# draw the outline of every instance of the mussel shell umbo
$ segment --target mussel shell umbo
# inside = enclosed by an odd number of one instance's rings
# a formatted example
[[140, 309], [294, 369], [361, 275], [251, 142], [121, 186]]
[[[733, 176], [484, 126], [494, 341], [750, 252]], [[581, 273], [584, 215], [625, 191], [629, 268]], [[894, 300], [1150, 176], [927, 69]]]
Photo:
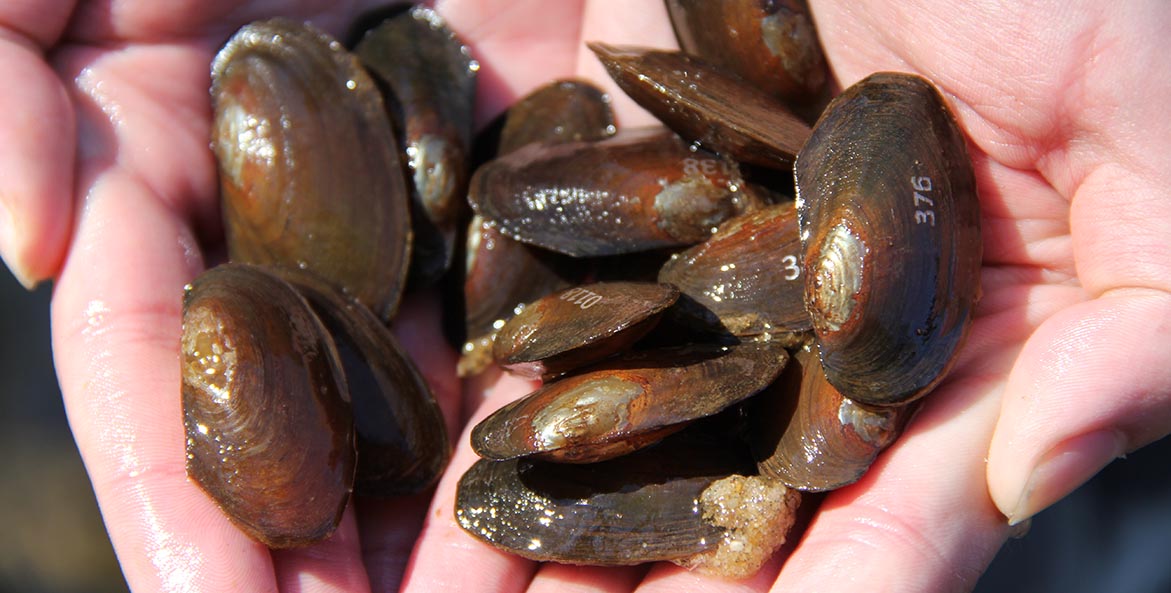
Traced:
[[409, 260], [411, 234], [406, 189], [396, 143], [377, 87], [358, 62], [335, 40], [311, 26], [282, 19], [254, 22], [240, 29], [214, 58], [212, 77], [214, 116], [212, 145], [219, 164], [226, 237], [231, 260], [311, 272], [360, 301], [387, 320], [397, 307]]
[[981, 235], [980, 214], [974, 175], [962, 134], [939, 91], [925, 79], [911, 74], [877, 73], [850, 87], [830, 104], [796, 161], [797, 209], [804, 250], [803, 260], [807, 301], [827, 378], [843, 395], [861, 403], [889, 406], [914, 399], [929, 391], [946, 373], [967, 333], [980, 292]]
[[[477, 374], [492, 362], [491, 349], [493, 337], [502, 324], [514, 315], [517, 307], [579, 282], [586, 272], [586, 265], [566, 255], [519, 242], [503, 234], [495, 225], [476, 214], [469, 225], [464, 295], [466, 314], [466, 338], [458, 368], [460, 376]], [[614, 135], [615, 129], [609, 96], [596, 87], [583, 81], [561, 80], [544, 85], [527, 95], [507, 110], [499, 140], [498, 154], [506, 154], [533, 142], [555, 143], [597, 140]]]
[[778, 376], [789, 357], [783, 348], [771, 342], [746, 342], [733, 346], [699, 345], [634, 352], [542, 386], [536, 391], [497, 410], [474, 427], [470, 436], [473, 449], [482, 457], [500, 460], [527, 456], [572, 463], [587, 463], [617, 457], [655, 442], [699, 418], [708, 417], [761, 391]]
[[568, 288], [528, 304], [502, 327], [494, 339], [493, 355], [498, 365], [515, 374], [530, 378], [554, 376], [596, 362], [628, 348], [655, 327], [662, 315], [678, 298], [679, 290], [670, 284], [635, 282], [602, 282]]
[[615, 137], [600, 141], [529, 145], [481, 166], [473, 176], [469, 196], [473, 208], [507, 235], [521, 241], [577, 257], [610, 255], [697, 243], [708, 237], [720, 222], [759, 205], [759, 198], [747, 190], [736, 163], [691, 146], [667, 129], [653, 128], [620, 131]]
[[683, 51], [700, 57], [738, 76], [773, 96], [792, 104], [808, 106], [816, 104], [822, 94], [828, 78], [826, 65], [816, 30], [804, 0], [667, 0], [666, 4], [679, 44]]
[[311, 277], [291, 276], [291, 282], [307, 300], [332, 336], [346, 376], [352, 405], [358, 457], [354, 489], [355, 494], [380, 497], [414, 494], [434, 484], [450, 459], [452, 450], [442, 412], [424, 378], [388, 328], [364, 306]]
[[701, 436], [690, 430], [675, 435], [654, 446], [623, 457], [588, 465], [568, 465], [521, 459], [502, 461], [480, 460], [459, 480], [455, 514], [462, 528], [493, 545], [532, 560], [595, 565], [625, 565], [656, 561], [670, 561], [732, 578], [742, 578], [756, 572], [786, 538], [800, 495], [778, 483], [748, 475], [752, 470], [738, 450], [724, 439]]
[[367, 32], [353, 51], [387, 92], [385, 99], [404, 151], [413, 198], [412, 217], [415, 241], [410, 274], [412, 284], [427, 285], [437, 280], [451, 266], [458, 226], [464, 222], [466, 188], [469, 176], [473, 112], [478, 65], [470, 56], [468, 50], [433, 9], [416, 6], [384, 21]]
[[817, 355], [806, 348], [795, 353], [778, 381], [752, 401], [753, 446], [761, 475], [773, 477], [798, 490], [819, 492], [840, 488], [855, 482], [863, 476], [877, 456], [898, 437], [915, 404], [898, 407], [872, 407], [856, 403], [844, 397], [826, 381]]
[[793, 343], [812, 328], [804, 302], [804, 282], [801, 276], [801, 248], [794, 205], [789, 202], [770, 206], [727, 220], [707, 241], [676, 254], [664, 264], [658, 276], [659, 281], [676, 285], [684, 297], [670, 315], [672, 321], [716, 333], [726, 332], [738, 336], [770, 334]]
[[628, 46], [614, 46], [595, 42], [588, 45], [601, 61], [612, 78], [630, 97], [685, 139], [698, 142], [705, 148], [740, 162], [787, 170], [810, 133], [810, 127], [779, 101], [744, 81], [728, 74], [698, 58], [680, 52]]
[[187, 474], [209, 494], [233, 522], [252, 537], [271, 548], [293, 547], [324, 539], [335, 530], [352, 490], [355, 456], [351, 409], [337, 353], [325, 327], [291, 285], [258, 267], [239, 264], [225, 264], [204, 272], [187, 287], [183, 300], [182, 369], [182, 403], [186, 435]]

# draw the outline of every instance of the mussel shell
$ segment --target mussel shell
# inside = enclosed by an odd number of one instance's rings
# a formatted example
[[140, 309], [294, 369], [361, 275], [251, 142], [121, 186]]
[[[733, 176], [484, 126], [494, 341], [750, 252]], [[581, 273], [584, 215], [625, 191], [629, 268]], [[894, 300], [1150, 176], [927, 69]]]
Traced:
[[628, 348], [656, 325], [665, 310], [677, 300], [680, 291], [670, 284], [629, 282], [604, 282], [568, 288], [528, 304], [502, 327], [495, 337], [493, 349], [494, 358], [499, 365], [513, 373], [530, 378], [556, 375], [596, 362]]
[[811, 330], [811, 321], [805, 309], [800, 246], [794, 205], [790, 202], [771, 206], [727, 220], [707, 241], [675, 255], [660, 270], [658, 281], [675, 285], [686, 298], [672, 314], [672, 320], [702, 329], [742, 336], [766, 334], [800, 334]]
[[599, 88], [585, 81], [573, 80], [558, 80], [540, 87], [510, 107], [506, 114], [498, 148], [499, 154], [507, 154], [533, 142], [561, 143], [603, 139], [615, 134], [616, 129], [609, 97]]
[[696, 438], [691, 430], [676, 435], [655, 446], [623, 457], [590, 465], [567, 465], [520, 459], [505, 461], [479, 460], [459, 481], [456, 504], [456, 519], [467, 532], [502, 549], [533, 560], [596, 565], [624, 565], [667, 560], [740, 579], [756, 571], [784, 539], [799, 500], [797, 492], [756, 478], [733, 474], [751, 471], [736, 449], [720, 438]]
[[435, 11], [420, 5], [386, 20], [366, 33], [353, 51], [387, 91], [386, 102], [402, 143], [413, 191], [414, 251], [410, 274], [412, 283], [429, 284], [438, 279], [451, 264], [459, 224], [467, 207], [465, 198], [468, 179], [477, 65], [471, 58], [467, 49]]
[[252, 23], [239, 30], [216, 56], [211, 80], [215, 117], [212, 145], [219, 163], [226, 237], [230, 258], [234, 261], [309, 271], [365, 304], [385, 320], [397, 309], [409, 259], [411, 237], [406, 188], [397, 154], [398, 150], [378, 89], [360, 65], [339, 43], [311, 26], [281, 19]]
[[[491, 340], [502, 323], [514, 315], [517, 307], [580, 281], [586, 270], [582, 263], [565, 255], [519, 242], [501, 233], [493, 224], [476, 215], [469, 224], [464, 289], [466, 313], [466, 338], [458, 369], [460, 376], [476, 374], [491, 364]], [[499, 141], [499, 154], [506, 154], [533, 142], [556, 143], [603, 139], [616, 133], [609, 97], [595, 86], [582, 81], [560, 80], [540, 87], [510, 107], [506, 113]]]
[[815, 104], [827, 82], [827, 69], [816, 30], [804, 0], [719, 0], [667, 0], [666, 4], [680, 47], [687, 53], [698, 56], [733, 73], [775, 97], [796, 104]]
[[746, 191], [736, 164], [701, 150], [695, 150], [670, 131], [660, 128], [622, 131], [608, 140], [559, 144], [531, 144], [479, 167], [471, 182], [469, 198], [475, 210], [512, 238], [576, 257], [610, 255], [696, 243], [705, 239], [720, 222], [757, 205], [760, 199]]
[[854, 483], [863, 476], [879, 453], [898, 437], [915, 404], [899, 407], [868, 407], [845, 398], [826, 381], [817, 355], [807, 350], [799, 350], [794, 355], [779, 381], [751, 402], [756, 405], [752, 413], [754, 424], [754, 451], [758, 458], [758, 468], [762, 475], [773, 477], [794, 488], [804, 491], [827, 491]]
[[849, 88], [830, 104], [795, 163], [798, 215], [804, 249], [806, 297], [827, 378], [843, 395], [863, 404], [889, 405], [916, 399], [931, 389], [947, 373], [966, 335], [980, 292], [980, 213], [973, 170], [962, 135], [942, 96], [928, 81], [910, 74], [878, 73]]
[[226, 263], [203, 273], [188, 288], [184, 296], [182, 351], [182, 403], [187, 441], [187, 472], [243, 531], [273, 549], [299, 546], [323, 539], [335, 530], [351, 492], [354, 477], [355, 455], [350, 403], [334, 346], [321, 322], [289, 284], [258, 267]]
[[801, 147], [810, 135], [810, 128], [784, 105], [764, 92], [700, 59], [681, 52], [626, 46], [620, 47], [594, 42], [588, 46], [599, 58], [612, 78], [634, 100], [685, 139], [698, 142], [707, 149], [744, 163], [751, 163], [771, 168], [788, 170]]
[[467, 267], [464, 285], [466, 339], [458, 366], [460, 377], [477, 374], [493, 363], [492, 346], [497, 331], [525, 304], [576, 283], [586, 274], [586, 267], [578, 259], [522, 243], [502, 234], [495, 226], [476, 215], [468, 226]]
[[392, 496], [412, 494], [422, 491], [435, 483], [451, 457], [452, 449], [442, 412], [424, 378], [388, 328], [363, 305], [336, 292], [324, 284], [302, 276], [294, 279], [293, 283], [310, 304], [332, 336], [345, 372], [352, 404], [358, 456], [357, 472], [354, 485], [355, 493], [367, 496]]
[[587, 463], [619, 456], [654, 442], [694, 420], [710, 416], [759, 392], [775, 379], [789, 358], [783, 348], [769, 342], [747, 342], [734, 346], [698, 345], [638, 352], [594, 366], [584, 372], [546, 384], [538, 390], [497, 410], [474, 427], [470, 436], [473, 449], [482, 457], [500, 460], [533, 455], [564, 462]]

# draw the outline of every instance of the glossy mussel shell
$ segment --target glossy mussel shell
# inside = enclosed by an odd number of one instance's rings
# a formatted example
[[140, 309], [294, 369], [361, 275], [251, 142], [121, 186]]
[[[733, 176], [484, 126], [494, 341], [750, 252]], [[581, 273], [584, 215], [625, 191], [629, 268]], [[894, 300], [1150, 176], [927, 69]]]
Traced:
[[500, 548], [533, 560], [596, 565], [624, 565], [665, 560], [732, 578], [743, 578], [756, 572], [785, 539], [800, 499], [798, 493], [776, 482], [743, 475], [752, 472], [734, 446], [719, 438], [697, 438], [691, 430], [674, 435], [655, 446], [619, 458], [590, 465], [568, 465], [521, 459], [502, 461], [480, 460], [459, 480], [455, 517], [467, 532]]
[[599, 140], [615, 134], [616, 128], [610, 105], [611, 99], [602, 90], [586, 81], [567, 79], [552, 82], [536, 89], [508, 108], [500, 135], [499, 154], [506, 154], [534, 142], [561, 143], [588, 140]]
[[452, 263], [458, 226], [465, 221], [467, 181], [470, 175], [470, 153], [477, 65], [464, 46], [435, 11], [418, 5], [386, 20], [366, 33], [354, 49], [357, 56], [387, 91], [386, 100], [405, 155], [413, 198], [412, 216], [415, 240], [411, 275], [413, 283], [428, 284], [438, 279]]
[[780, 99], [797, 104], [815, 104], [827, 81], [827, 69], [816, 30], [804, 0], [667, 0], [666, 4], [680, 47], [686, 52], [700, 57], [748, 81], [756, 87]]
[[354, 476], [355, 452], [350, 406], [336, 352], [326, 330], [302, 297], [286, 282], [254, 265], [226, 264], [205, 272], [188, 287], [183, 302], [182, 367], [182, 403], [187, 441], [187, 472], [243, 531], [271, 548], [299, 546], [323, 539], [335, 530], [350, 494]]
[[[518, 307], [578, 282], [585, 272], [585, 263], [565, 255], [519, 242], [504, 234], [493, 224], [476, 214], [468, 228], [466, 273], [464, 287], [467, 339], [464, 345], [458, 369], [461, 376], [479, 373], [492, 362], [491, 350], [493, 337], [502, 323], [511, 318]], [[533, 142], [558, 143], [600, 139], [614, 135], [615, 129], [609, 97], [597, 87], [583, 81], [559, 80], [540, 87], [510, 107], [504, 117], [498, 148], [499, 154], [506, 154]]]
[[915, 404], [898, 407], [871, 407], [856, 403], [844, 397], [826, 381], [816, 354], [808, 350], [799, 350], [793, 356], [779, 381], [753, 400], [754, 450], [759, 459], [758, 468], [762, 475], [778, 479], [791, 487], [804, 491], [827, 491], [854, 483], [864, 475], [878, 454], [898, 437]]
[[707, 241], [672, 256], [660, 269], [658, 280], [678, 287], [683, 298], [670, 315], [672, 321], [714, 333], [730, 333], [737, 336], [770, 334], [792, 341], [812, 328], [804, 303], [804, 282], [801, 276], [801, 247], [798, 235], [796, 212], [792, 202], [769, 206], [728, 220]]
[[501, 328], [494, 339], [493, 354], [498, 364], [513, 373], [530, 378], [557, 375], [598, 361], [628, 348], [657, 325], [662, 313], [676, 301], [680, 291], [670, 284], [630, 282], [602, 282], [565, 289], [528, 304]]
[[471, 436], [472, 448], [482, 457], [500, 460], [533, 455], [564, 462], [585, 463], [616, 457], [654, 442], [694, 420], [710, 416], [757, 393], [777, 377], [789, 357], [778, 345], [762, 342], [747, 342], [733, 346], [700, 345], [635, 352], [614, 361], [598, 364], [587, 371], [546, 384], [538, 390], [499, 409], [474, 427]]
[[588, 46], [598, 56], [609, 74], [628, 95], [682, 137], [700, 143], [704, 148], [739, 161], [787, 171], [810, 133], [808, 125], [791, 112], [783, 103], [744, 81], [700, 59], [681, 52], [626, 46], [619, 47], [595, 42]]
[[945, 375], [966, 335], [980, 291], [981, 236], [980, 214], [973, 171], [963, 136], [939, 91], [923, 78], [908, 74], [877, 73], [852, 86], [830, 104], [795, 163], [799, 223], [803, 241], [806, 297], [827, 378], [845, 396], [862, 403], [889, 405], [911, 400], [929, 391]]
[[615, 137], [601, 141], [554, 144], [531, 144], [481, 166], [473, 177], [469, 197], [475, 211], [514, 239], [577, 257], [621, 254], [696, 243], [706, 238], [719, 223], [756, 205], [757, 198], [746, 191], [737, 165], [702, 150], [695, 150], [673, 133], [663, 127], [620, 131]]
[[397, 148], [378, 89], [354, 57], [337, 42], [311, 26], [281, 19], [251, 23], [238, 31], [214, 59], [212, 78], [214, 117], [212, 146], [219, 163], [226, 237], [231, 260], [308, 271], [359, 300], [385, 320], [396, 310], [409, 259], [410, 229], [407, 195]]
[[416, 493], [434, 484], [450, 458], [452, 449], [442, 412], [424, 378], [388, 328], [364, 306], [311, 277], [290, 275], [290, 281], [307, 300], [332, 336], [346, 377], [353, 413], [358, 459], [354, 489], [357, 494], [369, 496], [396, 496]]

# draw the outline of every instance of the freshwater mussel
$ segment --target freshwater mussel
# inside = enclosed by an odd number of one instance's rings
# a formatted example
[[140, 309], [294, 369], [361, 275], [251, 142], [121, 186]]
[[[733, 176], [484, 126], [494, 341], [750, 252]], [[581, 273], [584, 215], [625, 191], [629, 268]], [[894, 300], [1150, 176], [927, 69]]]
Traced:
[[[667, 560], [737, 578], [755, 572], [787, 537], [802, 490], [834, 489], [856, 481], [907, 421], [915, 401], [942, 379], [962, 342], [979, 292], [979, 213], [963, 139], [941, 95], [928, 81], [907, 74], [878, 74], [845, 91], [810, 130], [749, 87], [792, 100], [803, 115], [821, 98], [824, 66], [801, 3], [729, 2], [737, 28], [772, 52], [788, 31], [797, 51], [777, 58], [789, 67], [788, 82], [762, 82], [751, 69], [773, 59], [725, 60], [704, 47], [726, 42], [727, 32], [703, 32], [709, 2], [668, 1], [685, 53], [593, 45], [615, 76], [670, 126], [617, 133], [604, 96], [562, 80], [544, 91], [590, 107], [559, 110], [583, 122], [510, 119], [498, 154], [471, 175], [467, 199], [478, 216], [469, 235], [468, 296], [499, 279], [511, 284], [468, 300], [468, 344], [497, 343], [500, 362], [548, 380], [540, 389], [492, 414], [472, 431], [473, 446], [483, 457], [459, 481], [455, 518], [469, 533], [533, 560], [606, 565]], [[407, 192], [382, 98], [351, 99], [374, 86], [336, 42], [283, 20], [245, 28], [215, 62], [216, 130], [229, 135], [214, 142], [221, 162], [230, 257], [282, 269], [276, 274], [241, 264], [220, 265], [192, 284], [184, 327], [184, 401], [192, 476], [251, 534], [271, 546], [299, 545], [329, 534], [346, 503], [366, 452], [353, 458], [358, 384], [403, 385], [417, 403], [381, 407], [442, 422], [423, 382], [383, 333], [401, 293], [411, 240]], [[246, 340], [285, 338], [303, 348], [307, 337], [210, 337], [220, 326], [206, 301], [227, 298], [235, 289], [204, 290], [245, 272], [284, 295], [262, 303], [296, 330], [320, 332], [302, 357], [325, 360], [319, 367], [268, 359], [258, 349], [255, 364], [298, 365], [295, 388], [338, 406], [312, 438], [328, 438], [343, 469], [314, 465], [325, 481], [297, 478], [297, 492], [269, 488], [290, 481], [254, 444], [290, 430], [265, 418], [247, 440], [222, 438], [247, 413], [219, 412], [211, 404], [263, 405], [270, 393], [224, 396], [225, 383], [249, 377], [235, 354]], [[400, 434], [381, 440], [385, 451], [431, 449], [397, 479], [379, 469], [370, 488], [391, 493], [429, 485], [451, 452], [445, 436]], [[483, 252], [519, 253], [529, 260], [580, 266], [538, 282], [502, 274], [480, 260]], [[449, 180], [427, 180], [415, 190], [426, 197], [460, 191], [458, 164], [428, 160], [429, 141], [414, 144], [414, 172], [451, 172]], [[614, 281], [623, 267], [612, 257], [649, 251], [660, 282]], [[296, 528], [256, 526], [258, 510], [278, 499], [304, 511]], [[614, 295], [657, 294], [654, 306], [601, 307], [600, 278], [626, 287]], [[334, 73], [308, 76], [285, 64], [288, 40], [317, 46], [302, 60], [335, 68]], [[796, 174], [797, 202], [777, 198], [792, 188], [764, 186], [744, 162]], [[361, 186], [359, 202], [333, 214], [322, 197], [333, 187]], [[329, 138], [328, 165], [312, 162], [301, 129]], [[380, 327], [373, 337], [331, 338], [327, 330], [372, 320]], [[374, 370], [362, 364], [369, 341], [394, 354], [390, 370]], [[328, 104], [371, 115], [299, 123]], [[347, 264], [359, 254], [376, 272], [333, 273], [329, 257]], [[752, 113], [787, 126], [784, 134], [753, 131]], [[461, 375], [480, 371], [487, 357], [465, 352]], [[247, 309], [225, 314], [245, 325], [267, 317]], [[434, 219], [448, 260], [452, 226]], [[336, 318], [314, 308], [374, 310]], [[463, 115], [418, 116], [441, 127]], [[428, 99], [389, 100], [392, 113]], [[517, 312], [540, 318], [536, 323], [505, 324]], [[326, 78], [341, 83], [341, 92], [310, 86]], [[790, 348], [800, 361], [781, 379]], [[454, 145], [433, 154], [467, 151], [462, 139]], [[716, 109], [749, 102], [752, 110]], [[464, 52], [449, 63], [469, 65]]]
[[414, 238], [410, 277], [414, 284], [427, 285], [436, 282], [450, 266], [456, 249], [457, 229], [468, 208], [465, 197], [469, 174], [473, 110], [478, 65], [471, 57], [469, 51], [434, 10], [417, 6], [388, 18], [365, 33], [353, 51], [386, 92], [388, 113], [398, 133], [410, 183]]
[[[743, 426], [723, 430], [719, 449], [752, 452], [756, 463], [746, 468], [729, 461], [713, 472], [733, 481], [752, 480], [783, 494], [790, 516], [801, 491], [820, 492], [853, 484], [897, 437], [923, 395], [944, 377], [966, 332], [979, 291], [979, 212], [962, 135], [935, 87], [914, 75], [883, 73], [856, 84], [830, 105], [795, 158], [797, 201], [769, 206], [765, 200], [723, 221], [696, 246], [670, 257], [659, 273], [658, 281], [678, 285], [680, 297], [653, 334], [681, 336], [717, 348], [780, 352], [793, 347], [799, 360], [778, 382], [770, 375], [723, 405], [716, 396], [753, 371], [721, 369], [658, 386], [651, 374], [626, 374], [655, 359], [654, 372], [682, 373], [695, 363], [677, 347], [668, 354], [644, 341], [606, 361], [574, 370], [558, 365], [559, 377], [489, 416], [472, 430], [472, 446], [482, 457], [460, 482], [456, 513], [461, 525], [474, 535], [529, 559], [602, 565], [665, 559], [688, 565], [696, 551], [689, 529], [712, 529], [672, 514], [703, 508], [697, 485], [667, 469], [656, 475], [639, 465], [658, 455], [696, 457], [672, 443], [689, 439], [715, 418], [746, 418]], [[524, 165], [511, 165], [506, 184], [481, 179], [480, 193], [500, 193], [477, 207], [519, 240], [556, 247], [535, 211], [550, 209], [558, 232], [574, 232], [566, 252], [579, 256], [619, 252], [577, 248], [581, 235], [598, 244], [607, 231], [628, 240], [628, 232], [602, 218], [563, 216], [566, 203], [526, 194]], [[664, 79], [661, 57], [645, 49], [593, 47], [629, 85], [677, 116], [688, 82], [680, 70]], [[563, 349], [562, 321], [548, 320], [507, 335], [504, 351]], [[728, 118], [715, 114], [719, 121], [709, 127], [688, 116], [675, 132], [712, 148], [742, 151], [740, 141], [725, 143], [715, 130], [732, 128]], [[711, 565], [701, 568], [734, 578], [755, 572], [775, 547], [758, 557], [738, 557], [740, 571]], [[783, 169], [793, 157], [789, 145], [755, 162]], [[521, 204], [503, 216], [495, 203]], [[735, 79], [718, 92], [742, 92]], [[529, 147], [534, 162], [550, 152]], [[664, 323], [683, 327], [674, 334], [662, 332]], [[560, 197], [585, 201], [573, 189]], [[902, 383], [878, 383], [899, 374]], [[585, 286], [561, 294], [584, 294]], [[726, 536], [720, 528], [704, 537]], [[604, 192], [590, 189], [591, 201]]]
[[[476, 214], [469, 225], [467, 236], [467, 256], [463, 295], [466, 334], [457, 371], [460, 376], [474, 375], [484, 370], [492, 361], [491, 349], [494, 335], [520, 306], [578, 282], [584, 277], [587, 268], [581, 261], [563, 254], [520, 242], [502, 233], [495, 223]], [[534, 142], [556, 143], [598, 140], [614, 135], [615, 129], [609, 97], [596, 86], [580, 80], [558, 80], [538, 88], [510, 107], [505, 113], [496, 154], [506, 154]]]
[[898, 73], [877, 73], [848, 88], [829, 105], [795, 163], [798, 220], [805, 249], [803, 259], [807, 309], [811, 315], [822, 362], [829, 381], [847, 397], [869, 404], [896, 405], [923, 396], [946, 374], [966, 336], [980, 291], [981, 235], [975, 177], [962, 134], [938, 89], [921, 77]]
[[334, 531], [352, 492], [372, 497], [416, 493], [433, 485], [452, 454], [444, 420], [427, 384], [386, 326], [401, 297], [411, 246], [410, 218], [399, 150], [379, 90], [358, 61], [336, 41], [310, 25], [277, 18], [246, 25], [229, 40], [213, 62], [213, 147], [219, 164], [229, 260], [199, 275], [185, 294], [183, 318], [183, 408], [188, 441], [188, 473], [248, 535], [275, 549], [320, 541]]
[[219, 163], [223, 216], [230, 260], [310, 272], [357, 298], [385, 320], [396, 310], [410, 257], [410, 224], [406, 188], [397, 148], [380, 93], [359, 62], [336, 41], [315, 28], [281, 18], [248, 24], [236, 33], [216, 56], [211, 79], [214, 116], [212, 145]]
[[182, 345], [182, 398], [187, 446], [187, 472], [242, 530], [271, 548], [289, 547], [324, 538], [334, 531], [350, 495], [354, 478], [355, 454], [350, 405], [343, 371], [325, 327], [291, 285], [258, 267], [230, 263], [205, 272], [185, 290]]

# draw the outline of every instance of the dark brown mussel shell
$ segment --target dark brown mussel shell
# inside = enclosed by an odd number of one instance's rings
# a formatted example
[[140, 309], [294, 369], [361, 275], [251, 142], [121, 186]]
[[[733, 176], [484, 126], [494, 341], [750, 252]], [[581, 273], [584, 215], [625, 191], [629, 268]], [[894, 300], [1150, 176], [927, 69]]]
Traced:
[[506, 113], [498, 150], [499, 154], [508, 154], [532, 142], [561, 143], [602, 139], [614, 135], [616, 130], [609, 97], [599, 88], [585, 81], [571, 80], [559, 80], [538, 88], [510, 107]]
[[502, 461], [480, 460], [461, 478], [457, 491], [456, 517], [461, 526], [471, 534], [495, 546], [532, 560], [595, 565], [624, 565], [658, 561], [670, 561], [737, 579], [753, 574], [784, 541], [800, 499], [798, 492], [760, 477], [741, 475], [752, 472], [741, 453], [724, 439], [697, 436], [690, 430], [677, 434], [652, 447], [615, 459], [587, 465], [567, 465], [524, 459]]
[[425, 380], [388, 328], [361, 304], [340, 294], [323, 283], [301, 276], [290, 280], [311, 305], [332, 336], [347, 379], [352, 404], [358, 459], [354, 490], [356, 494], [368, 496], [397, 496], [417, 493], [435, 483], [451, 456], [451, 446], [442, 412]]
[[609, 255], [691, 244], [704, 240], [720, 222], [758, 205], [760, 199], [746, 189], [737, 164], [690, 146], [664, 127], [620, 131], [615, 137], [600, 141], [557, 144], [531, 144], [479, 167], [472, 179], [469, 198], [474, 209], [509, 237], [576, 257]]
[[281, 19], [251, 23], [238, 31], [214, 59], [212, 81], [214, 120], [212, 145], [219, 163], [226, 237], [232, 261], [309, 271], [362, 302], [385, 320], [392, 316], [399, 300], [409, 260], [410, 232], [407, 194], [397, 148], [379, 92], [361, 65], [336, 41], [311, 26]]
[[804, 283], [801, 277], [801, 251], [794, 205], [790, 202], [771, 206], [727, 220], [710, 239], [672, 257], [660, 270], [658, 280], [678, 287], [682, 296], [680, 303], [672, 312], [671, 321], [716, 333], [729, 333], [739, 336], [771, 334], [792, 344], [811, 329], [811, 322], [804, 305]]
[[946, 374], [966, 336], [980, 292], [981, 235], [980, 214], [973, 171], [962, 134], [939, 91], [925, 79], [909, 74], [877, 73], [850, 87], [830, 104], [794, 165], [798, 190], [797, 208], [803, 244], [807, 307], [811, 315], [827, 379], [847, 397], [864, 404], [893, 405], [923, 396]]
[[707, 149], [741, 162], [787, 170], [810, 133], [810, 127], [776, 99], [734, 76], [730, 76], [706, 62], [681, 52], [627, 46], [619, 47], [596, 42], [588, 44], [623, 91], [682, 137], [699, 143]]
[[760, 474], [778, 479], [789, 486], [804, 491], [827, 491], [854, 483], [863, 476], [879, 453], [898, 437], [915, 404], [899, 407], [871, 407], [856, 403], [844, 397], [826, 381], [817, 355], [808, 350], [799, 350], [787, 366], [780, 380], [752, 401], [755, 406], [751, 414], [754, 421], [755, 450]]
[[680, 291], [670, 284], [630, 282], [604, 282], [568, 288], [528, 304], [502, 327], [495, 337], [493, 349], [494, 358], [499, 365], [512, 373], [531, 378], [554, 376], [596, 362], [628, 348], [655, 327], [665, 310], [677, 300]]
[[464, 222], [473, 118], [477, 65], [461, 41], [450, 30], [439, 15], [429, 8], [417, 6], [386, 20], [366, 33], [353, 50], [371, 73], [387, 90], [386, 101], [402, 142], [413, 190], [412, 216], [415, 240], [411, 274], [411, 283], [432, 284], [451, 266], [458, 226]]
[[[585, 275], [585, 266], [569, 256], [519, 242], [503, 234], [496, 226], [477, 215], [473, 217], [468, 232], [466, 272], [464, 286], [467, 337], [459, 364], [459, 376], [474, 375], [490, 365], [492, 339], [501, 324], [513, 316], [517, 307], [578, 282]], [[616, 133], [608, 96], [595, 86], [581, 81], [561, 80], [540, 87], [510, 107], [506, 113], [499, 141], [499, 154], [506, 154], [533, 142], [557, 143], [601, 139]]]
[[183, 303], [182, 366], [182, 403], [187, 441], [187, 472], [243, 531], [272, 549], [300, 546], [324, 539], [335, 530], [352, 490], [355, 456], [351, 409], [337, 354], [324, 326], [290, 284], [256, 266], [225, 264], [204, 272], [186, 290]]
[[612, 458], [646, 446], [683, 427], [688, 422], [714, 414], [759, 392], [777, 377], [789, 357], [782, 347], [769, 342], [747, 342], [733, 346], [699, 345], [642, 351], [596, 365], [584, 372], [546, 384], [538, 390], [499, 409], [474, 427], [471, 436], [472, 448], [482, 457], [500, 460], [533, 455], [562, 462], [585, 463]]
[[473, 217], [468, 232], [467, 270], [464, 284], [466, 341], [463, 347], [458, 367], [459, 376], [475, 375], [493, 363], [492, 346], [496, 333], [524, 304], [576, 283], [585, 273], [585, 267], [576, 260], [565, 255], [527, 245], [502, 234], [494, 224], [488, 223], [477, 215]]
[[686, 52], [700, 57], [739, 76], [778, 99], [795, 104], [814, 104], [821, 96], [827, 80], [827, 69], [816, 30], [804, 0], [665, 0], [680, 47]]

